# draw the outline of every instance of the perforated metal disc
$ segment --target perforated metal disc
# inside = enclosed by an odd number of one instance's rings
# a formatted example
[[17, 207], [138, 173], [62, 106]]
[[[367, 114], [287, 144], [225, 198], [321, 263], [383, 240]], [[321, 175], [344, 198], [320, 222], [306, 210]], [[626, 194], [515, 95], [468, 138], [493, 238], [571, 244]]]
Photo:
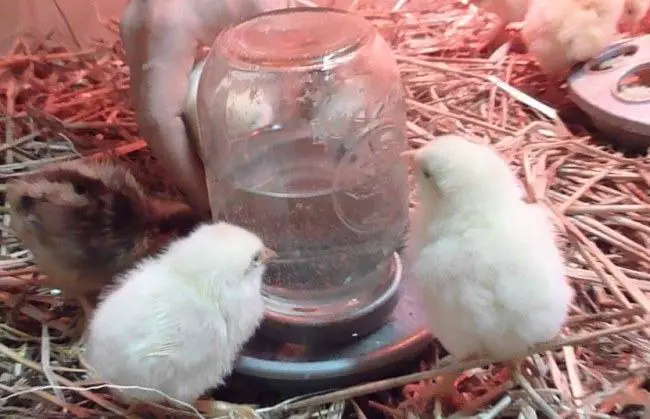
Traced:
[[[568, 80], [569, 94], [570, 99], [592, 118], [594, 125], [621, 145], [635, 148], [646, 148], [650, 146], [650, 88], [642, 87], [641, 84], [650, 85], [650, 34], [642, 37], [624, 40], [614, 44], [601, 54], [575, 70]], [[635, 77], [639, 79], [636, 86], [630, 85], [630, 80]]]

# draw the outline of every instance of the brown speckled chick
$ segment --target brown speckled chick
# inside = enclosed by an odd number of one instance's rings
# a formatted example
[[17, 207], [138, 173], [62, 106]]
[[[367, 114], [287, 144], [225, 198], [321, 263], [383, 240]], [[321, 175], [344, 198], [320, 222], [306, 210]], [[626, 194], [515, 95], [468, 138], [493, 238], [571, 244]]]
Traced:
[[188, 235], [203, 219], [185, 204], [149, 198], [134, 176], [122, 165], [113, 162], [76, 160], [49, 166], [38, 172], [24, 176], [10, 183], [7, 192], [7, 200], [11, 207], [11, 228], [26, 247], [31, 250], [39, 267], [46, 277], [43, 281], [44, 286], [60, 289], [66, 297], [77, 298], [81, 304], [87, 319], [104, 286], [110, 284], [118, 274], [132, 267], [137, 261], [160, 250], [171, 238]]

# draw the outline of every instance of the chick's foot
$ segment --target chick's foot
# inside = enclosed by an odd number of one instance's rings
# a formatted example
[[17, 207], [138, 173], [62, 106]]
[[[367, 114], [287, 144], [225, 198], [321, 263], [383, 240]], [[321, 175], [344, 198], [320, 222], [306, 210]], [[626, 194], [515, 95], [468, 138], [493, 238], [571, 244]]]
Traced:
[[457, 409], [465, 403], [465, 399], [457, 389], [457, 383], [465, 379], [464, 373], [452, 374], [440, 376], [436, 383], [428, 382], [408, 385], [404, 387], [404, 391], [409, 399], [401, 404], [399, 408], [414, 410], [418, 413], [426, 413], [427, 407], [431, 401], [438, 398], [444, 403], [452, 406]]
[[511, 380], [513, 372], [509, 367], [505, 367], [494, 376], [489, 386], [489, 390], [484, 394], [463, 404], [459, 409], [460, 413], [467, 415], [473, 415], [478, 410], [487, 405], [508, 390], [513, 385]]

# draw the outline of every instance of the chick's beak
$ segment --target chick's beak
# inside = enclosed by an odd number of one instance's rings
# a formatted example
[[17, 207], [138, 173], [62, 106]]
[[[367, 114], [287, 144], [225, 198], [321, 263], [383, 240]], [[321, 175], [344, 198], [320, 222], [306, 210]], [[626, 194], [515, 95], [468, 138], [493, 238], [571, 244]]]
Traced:
[[277, 258], [277, 254], [274, 251], [267, 247], [262, 248], [261, 257], [261, 261], [264, 265], [265, 264]]

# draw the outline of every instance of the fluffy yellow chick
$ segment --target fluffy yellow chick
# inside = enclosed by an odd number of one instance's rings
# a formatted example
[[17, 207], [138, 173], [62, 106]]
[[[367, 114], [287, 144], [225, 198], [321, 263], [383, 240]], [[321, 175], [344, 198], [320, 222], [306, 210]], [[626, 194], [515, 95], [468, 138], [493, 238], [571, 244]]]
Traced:
[[[460, 361], [481, 357], [512, 360], [512, 365], [527, 354], [530, 346], [553, 339], [563, 327], [573, 293], [565, 278], [565, 268], [563, 258], [555, 242], [553, 225], [543, 207], [523, 201], [523, 191], [508, 165], [491, 147], [477, 144], [455, 134], [440, 137], [419, 150], [402, 153], [413, 163], [420, 200], [419, 216], [413, 234], [421, 235], [412, 241], [421, 245], [420, 250], [411, 268], [419, 284], [432, 333], [452, 356]], [[431, 393], [458, 401], [454, 382], [458, 375], [447, 375], [431, 389]]]
[[[261, 285], [266, 263], [275, 254], [264, 246], [260, 238], [248, 230], [226, 223], [203, 224], [187, 236], [172, 242], [164, 252], [147, 259], [124, 275], [119, 286], [101, 301], [90, 324], [84, 358], [97, 375], [111, 384], [157, 390], [174, 399], [203, 407], [211, 404], [196, 400], [208, 389], [222, 384], [225, 377], [231, 373], [235, 361], [242, 347], [252, 336], [263, 318], [264, 308]], [[150, 402], [165, 401], [160, 393], [137, 389], [115, 390], [117, 396], [127, 401]]]
[[622, 18], [626, 0], [570, 0], [550, 2], [546, 0], [531, 0], [529, 11], [521, 26], [521, 36], [529, 51], [537, 60], [541, 68], [549, 77], [549, 84], [554, 87], [575, 64], [591, 59], [603, 51], [617, 39], [618, 32], [617, 27]]

